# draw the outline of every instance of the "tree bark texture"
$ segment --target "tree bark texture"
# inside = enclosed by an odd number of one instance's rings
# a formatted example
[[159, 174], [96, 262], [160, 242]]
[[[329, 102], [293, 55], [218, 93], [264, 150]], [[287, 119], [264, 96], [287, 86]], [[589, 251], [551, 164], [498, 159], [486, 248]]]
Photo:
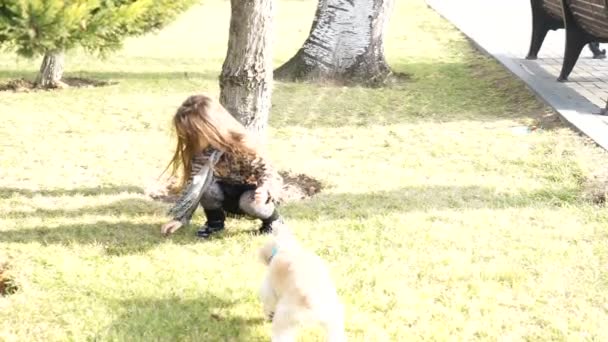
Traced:
[[37, 87], [44, 88], [65, 88], [67, 85], [61, 81], [64, 70], [64, 53], [60, 51], [49, 51], [44, 55], [40, 70], [35, 83]]
[[264, 138], [271, 105], [272, 81], [272, 17], [273, 11], [272, 0], [231, 0], [231, 16], [228, 49], [220, 77], [220, 101], [224, 107], [251, 131], [257, 133], [260, 137]]
[[349, 81], [371, 85], [383, 84], [391, 74], [391, 70], [385, 59], [383, 41], [394, 0], [319, 0], [318, 6], [309, 36], [299, 51], [287, 62], [275, 71], [275, 78], [285, 80], [326, 80]]

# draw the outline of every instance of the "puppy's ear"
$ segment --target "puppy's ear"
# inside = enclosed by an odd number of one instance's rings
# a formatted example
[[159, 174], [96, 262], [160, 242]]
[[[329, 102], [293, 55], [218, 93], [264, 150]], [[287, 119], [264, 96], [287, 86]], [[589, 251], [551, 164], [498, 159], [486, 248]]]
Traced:
[[266, 265], [268, 265], [272, 254], [273, 247], [277, 246], [276, 245], [276, 242], [272, 239], [268, 241], [259, 249], [258, 253], [258, 257], [261, 262]]

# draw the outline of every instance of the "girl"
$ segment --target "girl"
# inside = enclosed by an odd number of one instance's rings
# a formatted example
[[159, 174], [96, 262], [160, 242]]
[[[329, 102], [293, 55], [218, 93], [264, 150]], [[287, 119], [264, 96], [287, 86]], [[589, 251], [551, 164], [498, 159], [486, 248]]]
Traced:
[[173, 157], [168, 167], [172, 167], [172, 175], [176, 174], [179, 168], [182, 172], [180, 186], [182, 193], [176, 205], [171, 211], [176, 214], [173, 220], [163, 225], [160, 232], [164, 235], [170, 234], [189, 222], [198, 203], [194, 203], [194, 208], [177, 208], [190, 195], [184, 189], [204, 165], [211, 160], [212, 174], [209, 185], [204, 188], [200, 202], [206, 217], [206, 223], [198, 230], [197, 235], [202, 238], [207, 238], [213, 233], [224, 229], [225, 212], [240, 215], [244, 214], [263, 220], [259, 233], [268, 233], [272, 231], [273, 223], [280, 219], [276, 206], [282, 186], [282, 179], [271, 167], [262, 154], [259, 143], [241, 124], [216, 101], [204, 95], [196, 95], [188, 98], [177, 111], [173, 119], [173, 124], [177, 134], [177, 146]]

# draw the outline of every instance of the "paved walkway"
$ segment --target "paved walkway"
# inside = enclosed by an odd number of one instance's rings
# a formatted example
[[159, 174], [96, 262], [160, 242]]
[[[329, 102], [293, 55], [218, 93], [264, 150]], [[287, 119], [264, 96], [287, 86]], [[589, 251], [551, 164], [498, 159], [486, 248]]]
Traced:
[[[533, 61], [525, 59], [529, 46], [531, 34], [531, 13], [529, 0], [426, 0], [427, 4], [459, 29], [481, 49], [491, 55], [522, 80], [541, 98], [557, 111], [565, 119], [604, 148], [608, 150], [608, 116], [596, 115], [604, 107], [608, 96], [608, 59], [601, 60], [591, 59], [592, 55], [586, 46], [569, 77], [569, 82], [561, 83], [556, 81], [561, 69], [565, 38], [565, 30], [550, 31], [538, 55], [538, 59]], [[600, 48], [608, 50], [608, 44], [602, 44]]]

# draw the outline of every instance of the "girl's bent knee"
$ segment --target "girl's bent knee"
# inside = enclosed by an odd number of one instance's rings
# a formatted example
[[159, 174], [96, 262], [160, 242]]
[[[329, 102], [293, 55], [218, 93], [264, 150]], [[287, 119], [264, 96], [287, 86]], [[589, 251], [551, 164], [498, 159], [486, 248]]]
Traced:
[[275, 204], [271, 201], [267, 203], [259, 203], [255, 202], [254, 191], [247, 191], [241, 195], [239, 201], [239, 206], [242, 211], [249, 215], [253, 216], [257, 218], [264, 219], [269, 218], [273, 213], [275, 209]]

